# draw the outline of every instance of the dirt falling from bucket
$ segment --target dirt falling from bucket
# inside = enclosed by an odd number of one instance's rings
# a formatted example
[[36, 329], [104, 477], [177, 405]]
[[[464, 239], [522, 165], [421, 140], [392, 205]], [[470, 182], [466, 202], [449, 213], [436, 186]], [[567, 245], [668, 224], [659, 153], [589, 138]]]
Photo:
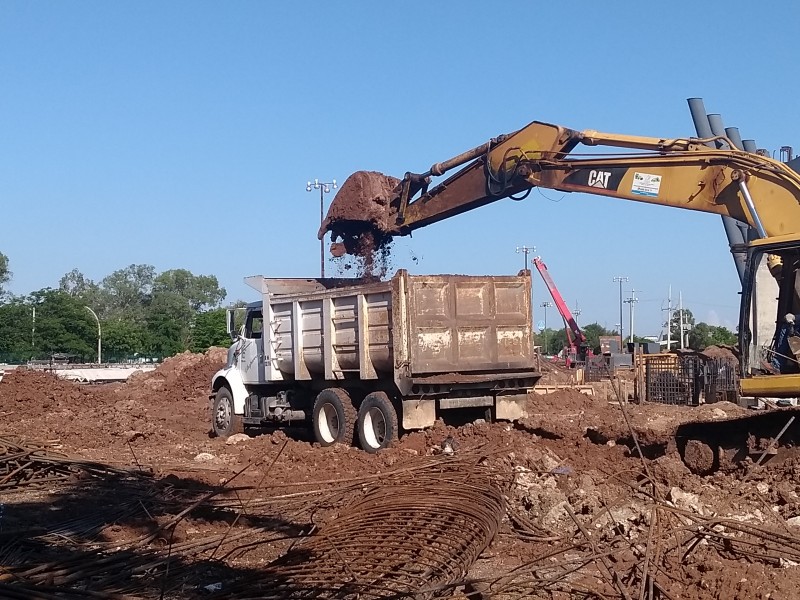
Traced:
[[336, 261], [341, 274], [355, 269], [355, 273], [345, 273], [367, 279], [383, 279], [391, 267], [391, 248], [393, 224], [391, 201], [395, 196], [400, 180], [377, 172], [359, 171], [348, 177], [335, 197], [319, 232], [320, 237], [330, 231], [333, 241], [330, 250]]

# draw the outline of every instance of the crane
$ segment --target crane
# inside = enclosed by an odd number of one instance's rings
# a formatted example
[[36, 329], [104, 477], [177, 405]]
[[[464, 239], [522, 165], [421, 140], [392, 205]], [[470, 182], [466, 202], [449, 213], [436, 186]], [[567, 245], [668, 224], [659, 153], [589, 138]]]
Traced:
[[584, 362], [591, 353], [586, 336], [580, 328], [552, 278], [542, 258], [537, 256], [532, 261], [542, 278], [553, 299], [559, 313], [564, 321], [568, 344], [565, 350], [565, 356], [568, 367], [576, 366], [576, 362]]

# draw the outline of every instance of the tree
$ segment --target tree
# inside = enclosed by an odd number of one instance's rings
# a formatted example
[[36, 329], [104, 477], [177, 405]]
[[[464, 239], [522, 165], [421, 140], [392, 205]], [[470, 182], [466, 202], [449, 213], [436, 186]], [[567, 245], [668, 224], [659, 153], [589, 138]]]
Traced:
[[193, 328], [191, 334], [191, 340], [190, 349], [194, 352], [201, 352], [213, 346], [226, 347], [230, 345], [230, 338], [226, 330], [226, 310], [222, 308], [218, 308], [200, 313], [196, 315]]
[[732, 345], [736, 344], [737, 340], [736, 334], [721, 326], [712, 326], [700, 321], [689, 333], [688, 336], [688, 343], [689, 347], [695, 350], [702, 350], [710, 346], [717, 345]]
[[15, 363], [26, 361], [32, 357], [31, 335], [32, 329], [32, 311], [30, 306], [26, 305], [24, 298], [12, 298], [8, 303], [0, 305], [0, 360]]
[[145, 308], [150, 302], [153, 290], [153, 284], [155, 277], [155, 268], [150, 265], [140, 265], [132, 264], [127, 267], [116, 271], [102, 280], [101, 286], [107, 306], [103, 313], [103, 317], [111, 319], [127, 319], [142, 323], [145, 319]]
[[9, 261], [7, 256], [0, 252], [0, 296], [5, 295], [5, 291], [4, 287], [11, 279], [12, 274], [9, 268]]
[[153, 283], [153, 295], [164, 292], [175, 294], [183, 298], [195, 313], [205, 308], [214, 308], [226, 297], [226, 290], [220, 287], [216, 276], [196, 275], [185, 269], [175, 269], [163, 272], [156, 277]]
[[103, 352], [106, 359], [124, 360], [144, 351], [147, 334], [146, 328], [142, 325], [128, 320], [118, 320], [102, 321], [103, 345]]
[[592, 348], [595, 353], [600, 353], [600, 337], [605, 336], [612, 335], [612, 333], [602, 326], [597, 323], [592, 323], [581, 327], [581, 328], [585, 335], [590, 348]]
[[96, 349], [97, 331], [94, 319], [81, 300], [74, 298], [62, 291], [48, 288], [32, 293], [29, 297], [29, 304], [35, 306], [36, 312], [34, 343], [34, 355], [45, 358], [54, 353], [64, 353], [84, 359], [96, 358]]
[[194, 311], [179, 294], [168, 292], [161, 292], [154, 295], [147, 312], [147, 338], [145, 342], [146, 351], [161, 357], [170, 356], [188, 349], [189, 337], [194, 315]]

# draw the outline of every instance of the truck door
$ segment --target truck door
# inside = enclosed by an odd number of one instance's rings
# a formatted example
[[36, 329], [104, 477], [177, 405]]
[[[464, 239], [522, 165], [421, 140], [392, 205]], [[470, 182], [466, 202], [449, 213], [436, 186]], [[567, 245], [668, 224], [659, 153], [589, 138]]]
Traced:
[[237, 360], [237, 366], [245, 384], [255, 384], [265, 382], [263, 340], [263, 317], [261, 309], [248, 312]]

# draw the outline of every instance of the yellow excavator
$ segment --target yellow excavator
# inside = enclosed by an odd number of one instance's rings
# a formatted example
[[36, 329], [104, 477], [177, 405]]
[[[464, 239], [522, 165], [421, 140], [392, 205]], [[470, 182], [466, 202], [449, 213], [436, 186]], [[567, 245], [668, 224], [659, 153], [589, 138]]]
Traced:
[[[319, 237], [332, 233], [332, 254], [357, 254], [425, 226], [505, 198], [523, 199], [535, 187], [571, 192], [580, 192], [723, 215], [751, 225], [759, 236], [749, 244], [747, 266], [742, 288], [739, 333], [742, 396], [800, 398], [800, 322], [796, 333], [793, 324], [800, 310], [800, 281], [797, 276], [800, 259], [800, 175], [781, 162], [749, 152], [714, 148], [713, 142], [725, 142], [730, 149], [736, 146], [724, 137], [700, 138], [656, 138], [574, 130], [541, 122], [533, 122], [518, 131], [498, 137], [446, 161], [432, 165], [425, 173], [406, 173], [402, 180], [375, 172], [360, 171], [350, 176], [337, 194], [320, 229]], [[575, 154], [580, 145], [610, 148], [607, 153]], [[431, 186], [432, 178], [458, 169], [437, 185]]]

